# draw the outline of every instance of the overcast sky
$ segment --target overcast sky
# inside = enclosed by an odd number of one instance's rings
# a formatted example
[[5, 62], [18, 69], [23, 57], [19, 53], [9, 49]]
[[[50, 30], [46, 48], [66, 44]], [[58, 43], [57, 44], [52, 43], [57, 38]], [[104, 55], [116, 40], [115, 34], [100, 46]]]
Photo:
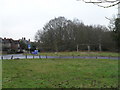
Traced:
[[105, 17], [111, 18], [115, 15], [117, 14], [117, 6], [109, 8], [104, 9], [106, 8], [99, 7], [96, 5], [91, 4], [87, 4], [83, 2], [75, 0], [1, 0], [0, 3], [0, 10], [1, 8], [0, 17], [0, 31], [0, 37], [4, 38], [4, 37], [8, 38], [19, 39], [23, 37], [26, 37], [26, 39], [31, 39], [33, 42], [35, 34], [39, 29], [40, 29], [50, 20], [55, 18], [56, 17], [63, 16], [68, 19], [72, 20], [75, 18], [79, 19], [80, 20], [86, 25], [96, 25], [98, 24], [107, 26], [109, 22]]

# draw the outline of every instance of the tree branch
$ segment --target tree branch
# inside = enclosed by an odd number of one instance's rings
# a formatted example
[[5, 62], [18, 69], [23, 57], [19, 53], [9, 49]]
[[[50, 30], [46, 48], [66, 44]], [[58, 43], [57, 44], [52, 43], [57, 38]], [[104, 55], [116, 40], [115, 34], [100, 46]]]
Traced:
[[[100, 7], [107, 8], [112, 7], [119, 4], [120, 2], [117, 2], [117, 3], [107, 6], [98, 5], [97, 3], [97, 5]], [[94, 2], [93, 4], [95, 4]]]
[[[99, 6], [100, 7], [107, 8], [112, 7], [119, 4], [120, 2], [119, 0], [112, 0], [114, 1], [106, 0], [99, 0], [95, 1], [89, 0], [90, 1], [82, 0], [83, 2], [88, 3], [92, 3]], [[114, 4], [106, 6], [98, 5], [101, 3], [114, 3]], [[79, 1], [80, 0], [78, 0], [78, 1]]]

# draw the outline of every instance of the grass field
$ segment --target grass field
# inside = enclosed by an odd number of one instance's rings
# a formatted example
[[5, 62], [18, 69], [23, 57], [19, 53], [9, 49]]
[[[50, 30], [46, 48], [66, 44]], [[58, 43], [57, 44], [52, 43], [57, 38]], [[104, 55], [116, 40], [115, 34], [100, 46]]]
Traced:
[[118, 60], [113, 60], [87, 59], [31, 59], [27, 60], [23, 59], [24, 60], [3, 60], [3, 65], [2, 63], [3, 69], [3, 88], [99, 88], [103, 87], [106, 88], [117, 87], [118, 85]]
[[44, 55], [53, 56], [74, 56], [72, 55], [77, 56], [112, 56], [110, 57], [114, 56], [112, 57], [118, 57], [118, 53], [112, 52], [90, 52], [82, 51], [78, 52], [74, 51], [75, 52], [56, 52], [58, 53], [52, 52], [41, 52], [40, 55]]

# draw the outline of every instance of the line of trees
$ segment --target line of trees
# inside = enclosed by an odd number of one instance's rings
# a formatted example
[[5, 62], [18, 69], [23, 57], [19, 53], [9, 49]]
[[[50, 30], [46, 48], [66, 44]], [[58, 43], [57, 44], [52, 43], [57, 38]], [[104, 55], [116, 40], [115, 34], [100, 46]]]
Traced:
[[38, 30], [35, 36], [35, 40], [37, 44], [36, 44], [39, 49], [43, 51], [57, 51], [55, 52], [62, 51], [69, 51], [84, 50], [88, 50], [88, 49], [96, 51], [102, 50], [105, 51], [115, 51], [117, 50], [116, 46], [116, 42], [115, 41], [112, 37], [112, 35], [113, 31], [111, 31], [105, 27], [103, 26], [98, 25], [90, 26], [84, 24], [84, 23], [77, 19], [71, 20], [69, 20], [64, 17], [59, 17], [57, 18], [52, 19], [47, 23], [46, 23], [42, 30]]

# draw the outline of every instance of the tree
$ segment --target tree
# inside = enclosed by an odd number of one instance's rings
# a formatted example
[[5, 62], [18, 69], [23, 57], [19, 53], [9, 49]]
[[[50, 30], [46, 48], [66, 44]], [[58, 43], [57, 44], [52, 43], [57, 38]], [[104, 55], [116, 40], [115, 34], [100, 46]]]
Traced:
[[35, 37], [36, 37], [37, 41], [38, 39], [41, 44], [42, 42], [42, 47], [46, 48], [46, 50], [50, 50], [57, 51], [61, 48], [63, 48], [58, 46], [62, 46], [63, 41], [66, 33], [65, 32], [65, 28], [68, 23], [68, 20], [63, 17], [57, 17], [59, 18], [55, 18], [49, 21], [43, 28], [43, 32], [38, 31], [38, 32]]
[[118, 51], [120, 51], [120, 18], [117, 18], [115, 21], [115, 27], [114, 36], [117, 43]]
[[116, 43], [117, 50], [119, 51], [120, 49], [120, 18], [117, 18], [113, 17], [112, 19], [108, 19], [110, 20], [109, 25], [109, 27], [108, 25], [110, 32], [111, 30], [111, 35], [113, 39]]
[[25, 43], [21, 40], [20, 43], [20, 49], [23, 50], [27, 50], [27, 44]]
[[[116, 5], [120, 4], [120, 1], [118, 0], [82, 0], [83, 2], [88, 3], [92, 3], [98, 5], [100, 7], [107, 8], [112, 7]], [[105, 3], [108, 5], [103, 5]], [[79, 1], [80, 0], [78, 0], [78, 1]]]
[[114, 15], [113, 17], [109, 19], [110, 18], [105, 18], [109, 20], [109, 24], [108, 27], [110, 31], [115, 31], [115, 21], [116, 17]]
[[103, 48], [103, 50], [113, 50], [114, 47], [111, 46], [114, 46], [114, 40], [113, 42], [111, 35], [110, 37], [111, 32], [105, 27], [99, 25], [95, 26], [91, 26], [85, 25], [77, 19], [72, 20], [68, 20], [64, 17], [59, 17], [57, 18], [52, 19], [47, 23], [45, 25], [42, 31], [38, 30], [35, 36], [35, 39], [37, 43], [37, 46], [38, 48], [43, 50], [44, 51], [57, 51], [55, 52], [62, 51], [74, 51], [78, 50], [78, 46], [80, 50], [87, 50], [88, 48], [89, 45], [91, 49], [92, 50], [100, 50], [97, 48]]
[[[109, 28], [110, 30], [114, 31], [113, 37], [115, 40], [117, 44], [118, 50], [120, 49], [120, 30], [119, 32], [120, 28], [120, 23], [119, 25], [120, 21], [120, 0], [82, 0], [83, 2], [88, 3], [92, 3], [98, 5], [100, 7], [107, 8], [112, 7], [116, 5], [118, 5], [118, 18], [114, 19], [115, 20], [111, 22], [113, 23], [110, 23]], [[106, 6], [105, 4], [106, 2]], [[110, 21], [111, 21], [111, 20], [110, 19]]]
[[120, 33], [120, 18], [116, 18], [115, 23], [115, 31], [116, 33]]

